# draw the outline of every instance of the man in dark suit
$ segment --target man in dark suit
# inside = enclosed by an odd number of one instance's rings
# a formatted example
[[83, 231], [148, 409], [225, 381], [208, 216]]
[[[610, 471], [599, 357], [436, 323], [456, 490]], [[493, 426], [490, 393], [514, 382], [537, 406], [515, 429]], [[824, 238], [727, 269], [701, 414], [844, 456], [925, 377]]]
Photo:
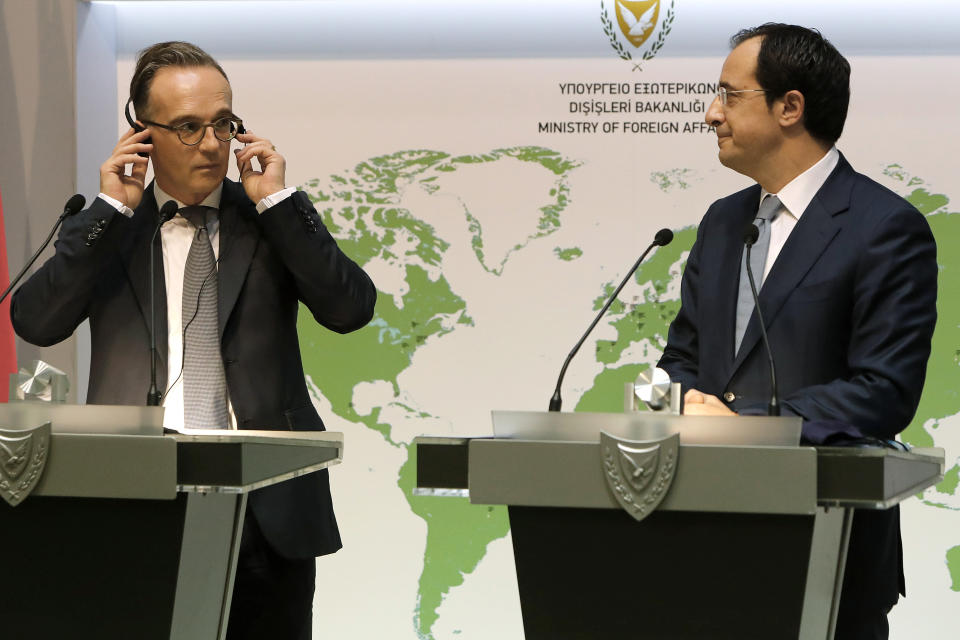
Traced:
[[[88, 209], [64, 221], [54, 254], [14, 295], [11, 314], [16, 332], [31, 343], [47, 345], [66, 339], [85, 318], [90, 320], [92, 351], [88, 403], [144, 405], [150, 381], [150, 241], [156, 236], [158, 378], [168, 426], [321, 431], [324, 425], [311, 403], [301, 363], [296, 326], [301, 301], [322, 325], [341, 334], [362, 327], [371, 319], [377, 292], [368, 276], [337, 247], [306, 195], [285, 186], [285, 160], [270, 141], [246, 131], [232, 109], [232, 90], [223, 69], [208, 54], [188, 43], [168, 42], [141, 51], [131, 85], [131, 98], [139, 123], [124, 134], [100, 170], [100, 194]], [[325, 470], [251, 493], [243, 532], [228, 638], [310, 639], [316, 556], [334, 552], [341, 546]], [[234, 152], [242, 185], [225, 179], [233, 138], [244, 145]], [[172, 199], [180, 212], [156, 233], [159, 208]], [[145, 187], [147, 164], [152, 161], [156, 181]]]
[[[713, 203], [702, 220], [683, 275], [680, 310], [671, 327], [660, 366], [684, 386], [685, 415], [765, 414], [770, 394], [769, 367], [749, 289], [744, 289], [744, 231], [752, 221], [767, 234], [754, 268], [762, 314], [776, 362], [782, 413], [804, 418], [804, 438], [814, 442], [890, 440], [910, 423], [919, 401], [936, 318], [937, 249], [925, 218], [905, 200], [855, 171], [834, 146], [845, 121], [849, 99], [849, 63], [819, 33], [797, 26], [770, 24], [737, 33], [722, 69], [718, 93], [705, 118], [717, 131], [720, 163], [755, 180], [758, 184]], [[898, 510], [855, 512], [835, 638], [887, 638], [887, 613], [904, 591]]]

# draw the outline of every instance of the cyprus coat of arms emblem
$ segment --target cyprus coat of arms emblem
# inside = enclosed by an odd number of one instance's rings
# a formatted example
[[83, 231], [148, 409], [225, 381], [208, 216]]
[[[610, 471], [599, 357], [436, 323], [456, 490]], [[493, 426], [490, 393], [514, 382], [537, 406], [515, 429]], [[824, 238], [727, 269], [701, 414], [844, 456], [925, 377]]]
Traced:
[[[601, 0], [601, 20], [604, 32], [607, 36], [613, 49], [620, 58], [633, 61], [635, 55], [642, 61], [650, 60], [658, 54], [671, 30], [675, 16], [675, 0], [671, 0], [665, 10], [665, 15], [661, 15], [661, 5], [665, 5], [666, 0], [613, 0], [613, 18], [610, 14], [605, 1]], [[659, 34], [652, 43], [641, 51], [631, 51], [625, 43], [635, 49], [642, 48], [655, 33]], [[633, 69], [638, 70], [640, 64], [635, 64]]]
[[49, 422], [29, 430], [0, 430], [0, 495], [10, 506], [17, 506], [30, 494], [40, 480], [47, 460], [50, 444], [51, 426]]
[[617, 438], [605, 432], [600, 433], [601, 461], [606, 482], [622, 508], [638, 521], [643, 519], [653, 512], [667, 494], [675, 474], [679, 450], [679, 433], [658, 441], [632, 441]]

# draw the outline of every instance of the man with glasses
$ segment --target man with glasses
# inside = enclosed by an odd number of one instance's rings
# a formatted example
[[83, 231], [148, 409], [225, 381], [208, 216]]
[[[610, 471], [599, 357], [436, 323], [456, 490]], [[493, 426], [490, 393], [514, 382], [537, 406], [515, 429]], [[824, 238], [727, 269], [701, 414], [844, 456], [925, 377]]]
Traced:
[[[660, 366], [684, 386], [686, 415], [766, 414], [771, 391], [769, 364], [746, 274], [744, 236], [751, 222], [760, 230], [751, 258], [764, 322], [776, 364], [782, 414], [802, 417], [804, 439], [814, 443], [882, 443], [895, 437], [912, 419], [919, 401], [936, 318], [937, 249], [926, 219], [905, 200], [855, 171], [834, 146], [842, 131], [849, 101], [849, 63], [818, 32], [792, 25], [767, 24], [737, 33], [721, 72], [718, 95], [706, 114], [706, 121], [717, 130], [720, 163], [757, 181], [755, 185], [713, 203], [702, 220], [683, 274], [680, 311], [672, 324]], [[898, 509], [855, 512], [835, 637], [841, 640], [888, 637], [887, 614], [904, 591]]]
[[[16, 332], [33, 344], [50, 345], [68, 337], [82, 321], [89, 318], [92, 342], [88, 403], [144, 405], [150, 383], [150, 245], [155, 241], [157, 297], [158, 384], [168, 427], [319, 430], [324, 428], [306, 389], [296, 330], [301, 301], [323, 326], [342, 334], [360, 328], [371, 319], [377, 293], [368, 275], [338, 248], [307, 197], [285, 184], [285, 160], [270, 141], [247, 131], [232, 110], [232, 88], [221, 66], [203, 50], [182, 41], [154, 44], [140, 53], [129, 89], [138, 121], [121, 138], [100, 170], [100, 193], [90, 208], [64, 221], [54, 255], [14, 295], [11, 314]], [[341, 545], [325, 470], [253, 492], [249, 498], [240, 550], [228, 635], [229, 640], [252, 639], [300, 640], [310, 638], [316, 557], [336, 551]], [[172, 200], [178, 213], [156, 232], [159, 209]], [[232, 154], [239, 170], [240, 183], [225, 179]], [[155, 180], [145, 187], [147, 164], [152, 164]], [[233, 139], [242, 144], [231, 154]]]

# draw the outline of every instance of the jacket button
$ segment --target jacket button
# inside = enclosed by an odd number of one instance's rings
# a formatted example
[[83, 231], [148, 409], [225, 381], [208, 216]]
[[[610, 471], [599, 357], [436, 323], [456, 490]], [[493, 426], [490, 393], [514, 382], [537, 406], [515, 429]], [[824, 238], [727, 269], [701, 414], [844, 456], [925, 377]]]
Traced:
[[728, 391], [723, 394], [723, 398], [725, 402], [730, 403], [731, 403], [736, 399], [736, 395], [732, 392]]

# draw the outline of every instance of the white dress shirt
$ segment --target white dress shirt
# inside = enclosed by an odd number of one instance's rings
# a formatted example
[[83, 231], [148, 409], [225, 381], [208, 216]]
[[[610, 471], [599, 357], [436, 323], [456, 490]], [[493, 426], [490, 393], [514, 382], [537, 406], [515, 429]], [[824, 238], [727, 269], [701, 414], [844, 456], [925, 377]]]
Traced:
[[[169, 429], [182, 430], [184, 426], [182, 301], [185, 264], [196, 229], [178, 213], [162, 226], [160, 230], [167, 305], [168, 350], [167, 355], [167, 384], [162, 403], [165, 408], [163, 426]], [[261, 200], [256, 207], [259, 214], [295, 193], [295, 188], [288, 187]], [[219, 216], [212, 216], [208, 218], [207, 229], [215, 257], [219, 261]], [[222, 183], [198, 205], [211, 207], [219, 211], [223, 186]], [[98, 196], [128, 217], [133, 216], [133, 211], [115, 199], [102, 193]], [[163, 191], [155, 181], [153, 187], [158, 210], [167, 202], [175, 199]], [[228, 392], [229, 428], [236, 428], [236, 418]], [[177, 200], [178, 208], [186, 206]]]
[[[788, 183], [776, 195], [781, 201], [780, 212], [770, 225], [770, 242], [761, 282], [765, 280], [794, 227], [815, 196], [839, 162], [839, 153], [836, 147], [832, 147], [818, 162]], [[770, 193], [761, 189], [760, 202]]]
[[[182, 302], [185, 265], [196, 230], [192, 224], [178, 213], [161, 227], [160, 231], [167, 303], [168, 350], [167, 355], [167, 388], [163, 399], [164, 413], [164, 428], [182, 429], [184, 424]], [[213, 248], [215, 259], [219, 260], [219, 215], [207, 216], [207, 232]], [[198, 205], [210, 207], [218, 211], [223, 187], [222, 183]], [[154, 183], [154, 194], [159, 210], [167, 202], [174, 199], [163, 191], [158, 184]], [[230, 428], [236, 428], [236, 419], [228, 393], [228, 412]], [[178, 209], [184, 207], [183, 203], [177, 201]]]

